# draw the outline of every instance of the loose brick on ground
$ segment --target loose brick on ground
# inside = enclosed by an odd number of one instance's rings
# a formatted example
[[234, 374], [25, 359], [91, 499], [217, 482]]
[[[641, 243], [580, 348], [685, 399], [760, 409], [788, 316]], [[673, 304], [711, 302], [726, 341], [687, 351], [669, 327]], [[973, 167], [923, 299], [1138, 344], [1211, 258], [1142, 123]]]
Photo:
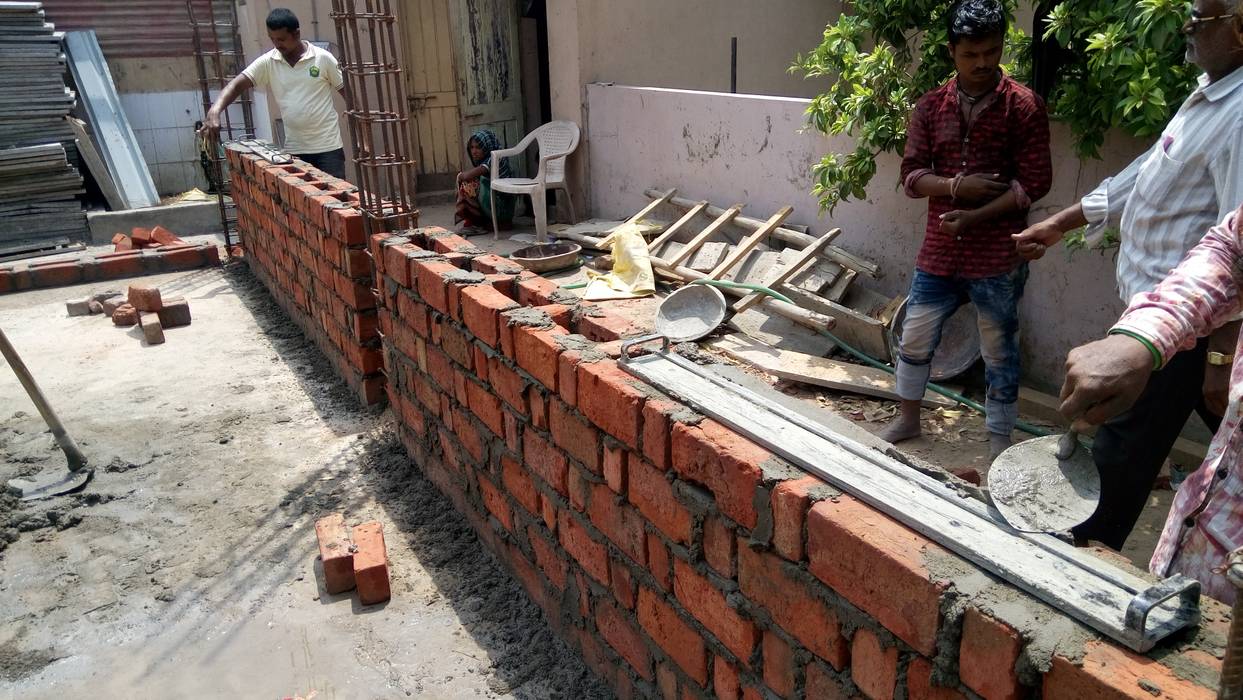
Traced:
[[353, 561], [355, 581], [358, 589], [359, 601], [364, 605], [373, 605], [389, 600], [390, 596], [389, 569], [382, 524], [372, 521], [356, 526], [353, 530], [352, 537], [356, 550]]
[[348, 531], [343, 516], [335, 513], [319, 519], [315, 526], [326, 591], [335, 595], [355, 588], [354, 565], [354, 557]]
[[128, 294], [128, 303], [138, 311], [157, 312], [162, 308], [162, 302], [159, 289], [155, 287], [134, 285], [129, 287]]
[[111, 316], [113, 323], [118, 326], [125, 327], [135, 326], [138, 322], [138, 311], [131, 305], [127, 303], [115, 309]]
[[186, 326], [191, 324], [191, 315], [189, 303], [184, 297], [177, 297], [163, 301], [163, 307], [157, 312], [160, 322], [166, 329]]
[[66, 313], [71, 317], [91, 315], [91, 311], [90, 306], [92, 299], [88, 297], [86, 298], [70, 300], [66, 302]]
[[165, 343], [165, 338], [162, 325], [157, 314], [148, 313], [140, 314], [140, 323], [144, 336], [145, 341], [150, 345], [155, 345]]

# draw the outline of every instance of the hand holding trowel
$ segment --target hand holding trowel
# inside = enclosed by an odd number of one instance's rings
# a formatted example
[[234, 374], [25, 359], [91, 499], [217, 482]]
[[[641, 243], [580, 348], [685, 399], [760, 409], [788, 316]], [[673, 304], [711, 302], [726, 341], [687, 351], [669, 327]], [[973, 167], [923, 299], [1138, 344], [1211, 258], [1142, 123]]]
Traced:
[[1078, 435], [1128, 409], [1141, 394], [1152, 371], [1152, 356], [1143, 345], [1125, 335], [1111, 335], [1105, 339], [1072, 350], [1067, 359], [1067, 376], [1061, 392], [1060, 412], [1073, 422], [1068, 433], [1037, 438], [1020, 443], [1004, 451], [993, 463], [988, 476], [990, 494], [996, 508], [1013, 528], [1028, 532], [1063, 532], [1081, 524], [1093, 515], [1099, 503], [1101, 487], [1099, 473], [1089, 450], [1079, 444]]

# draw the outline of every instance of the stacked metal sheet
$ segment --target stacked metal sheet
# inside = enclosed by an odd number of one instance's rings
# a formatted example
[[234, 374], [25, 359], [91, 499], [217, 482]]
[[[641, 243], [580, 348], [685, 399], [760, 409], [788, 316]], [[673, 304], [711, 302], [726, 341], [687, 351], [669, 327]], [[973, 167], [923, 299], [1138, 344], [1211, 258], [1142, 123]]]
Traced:
[[0, 251], [19, 245], [65, 238], [85, 238], [88, 234], [85, 214], [77, 196], [83, 193], [83, 180], [75, 166], [79, 163], [72, 127], [66, 119], [75, 102], [75, 95], [65, 85], [65, 58], [62, 48], [62, 37], [46, 19], [40, 2], [0, 2]]

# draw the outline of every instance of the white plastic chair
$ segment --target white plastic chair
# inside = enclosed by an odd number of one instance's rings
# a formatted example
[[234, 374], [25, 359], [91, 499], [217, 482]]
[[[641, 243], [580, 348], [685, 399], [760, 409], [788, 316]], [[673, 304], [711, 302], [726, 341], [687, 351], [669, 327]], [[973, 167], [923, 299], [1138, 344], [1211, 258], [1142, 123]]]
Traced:
[[[569, 121], [553, 121], [539, 127], [530, 133], [512, 149], [494, 150], [491, 154], [490, 173], [500, 173], [500, 158], [523, 154], [533, 141], [538, 141], [539, 165], [535, 178], [495, 178], [491, 180], [491, 191], [520, 195], [529, 195], [533, 202], [537, 242], [542, 243], [547, 240], [547, 223], [546, 192], [550, 189], [562, 189], [568, 205], [572, 222], [576, 221], [576, 215], [566, 180], [566, 159], [578, 146], [580, 139], [580, 130], [576, 123]], [[495, 204], [491, 207], [495, 238], [499, 238]]]

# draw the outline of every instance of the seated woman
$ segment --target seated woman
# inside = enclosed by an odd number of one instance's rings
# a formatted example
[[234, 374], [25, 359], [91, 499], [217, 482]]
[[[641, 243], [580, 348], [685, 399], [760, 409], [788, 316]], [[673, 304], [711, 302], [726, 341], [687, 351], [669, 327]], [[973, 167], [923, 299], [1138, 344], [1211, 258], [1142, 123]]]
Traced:
[[[490, 186], [491, 173], [490, 168], [492, 151], [502, 148], [493, 131], [482, 129], [473, 134], [468, 143], [468, 154], [473, 167], [457, 174], [457, 194], [455, 223], [461, 222], [460, 232], [479, 232], [492, 229], [492, 209], [495, 207], [497, 227], [504, 230], [511, 229], [517, 197], [506, 193], [494, 193]], [[502, 157], [497, 177], [506, 178], [511, 176], [508, 160]]]

